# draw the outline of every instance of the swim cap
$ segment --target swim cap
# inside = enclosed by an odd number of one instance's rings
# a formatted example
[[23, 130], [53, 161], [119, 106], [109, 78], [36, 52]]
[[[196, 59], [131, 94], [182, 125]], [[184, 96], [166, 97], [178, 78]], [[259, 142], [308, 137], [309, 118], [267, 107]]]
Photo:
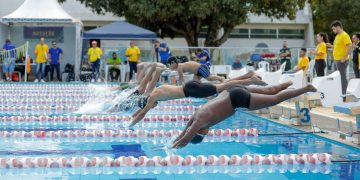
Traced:
[[172, 56], [167, 59], [167, 64], [178, 63], [178, 59], [174, 56]]
[[148, 98], [149, 97], [143, 96], [139, 98], [138, 102], [138, 106], [142, 109], [146, 106]]
[[190, 141], [192, 144], [197, 144], [202, 142], [205, 136], [206, 135], [204, 135], [197, 133], [194, 138]]

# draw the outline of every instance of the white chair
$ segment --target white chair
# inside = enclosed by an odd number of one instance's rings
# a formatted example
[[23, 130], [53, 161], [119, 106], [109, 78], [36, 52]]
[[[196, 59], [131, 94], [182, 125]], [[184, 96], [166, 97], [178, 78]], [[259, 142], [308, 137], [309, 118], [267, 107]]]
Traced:
[[360, 79], [351, 79], [348, 84], [346, 93], [348, 93], [344, 96], [353, 96], [358, 99], [360, 99]]
[[[286, 65], [286, 62], [284, 62], [281, 66], [281, 67], [278, 71], [274, 72], [265, 72], [263, 75], [262, 80], [269, 85], [275, 85], [279, 84], [280, 79], [282, 74], [284, 70]], [[284, 68], [282, 68], [283, 66]]]
[[281, 70], [281, 72], [284, 72], [286, 67], [286, 64], [288, 63], [285, 62], [281, 65], [279, 70]]
[[335, 105], [343, 102], [342, 96], [341, 79], [339, 71], [334, 72], [328, 76], [320, 77], [315, 77], [312, 82], [313, 86], [317, 88], [317, 90], [316, 94], [319, 94], [319, 97], [321, 102], [324, 107], [331, 107]]
[[215, 75], [222, 74], [226, 74], [224, 75], [228, 76], [231, 70], [231, 65], [212, 65], [210, 69], [212, 70], [210, 72]]
[[312, 82], [312, 81], [314, 77], [314, 72], [315, 60], [311, 60], [313, 61], [310, 61], [308, 68], [308, 69], [305, 75], [306, 75], [306, 80], [310, 81], [308, 82]]
[[302, 88], [304, 85], [304, 74], [303, 70], [301, 70], [297, 72], [292, 74], [282, 74], [281, 77], [279, 81], [279, 83], [283, 83], [288, 81], [292, 81], [293, 83], [293, 85], [288, 88], [297, 88], [295, 89]]
[[260, 69], [264, 68], [266, 72], [269, 72], [270, 70], [270, 64], [269, 63], [265, 61], [262, 61], [258, 63], [259, 69]]
[[229, 74], [229, 78], [231, 78], [229, 79], [241, 76], [247, 73], [248, 72], [247, 68], [243, 68], [239, 70], [231, 70]]

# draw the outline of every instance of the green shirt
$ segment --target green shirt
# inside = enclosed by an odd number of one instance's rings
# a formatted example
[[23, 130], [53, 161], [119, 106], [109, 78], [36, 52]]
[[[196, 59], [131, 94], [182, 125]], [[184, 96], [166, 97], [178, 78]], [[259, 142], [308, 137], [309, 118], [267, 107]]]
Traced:
[[113, 63], [117, 64], [121, 64], [121, 59], [118, 57], [115, 59], [112, 57], [108, 59], [107, 63], [110, 64], [115, 64]]
[[288, 48], [283, 48], [281, 49], [280, 50], [280, 54], [282, 54], [288, 52], [290, 53], [290, 54], [286, 56], [281, 58], [281, 60], [290, 60], [291, 58], [291, 54], [290, 49]]

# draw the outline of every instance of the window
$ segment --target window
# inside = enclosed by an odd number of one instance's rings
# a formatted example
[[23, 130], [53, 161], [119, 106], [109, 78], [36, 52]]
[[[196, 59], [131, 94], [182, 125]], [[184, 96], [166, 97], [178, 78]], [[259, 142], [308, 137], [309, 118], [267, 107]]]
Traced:
[[249, 29], [245, 28], [247, 29], [240, 28], [236, 28], [238, 29], [235, 29], [231, 32], [229, 37], [232, 38], [249, 38]]
[[282, 39], [304, 39], [304, 30], [302, 29], [279, 29], [279, 37], [277, 38]]
[[250, 39], [251, 38], [261, 38], [276, 39], [277, 37], [277, 30], [275, 29], [251, 29]]

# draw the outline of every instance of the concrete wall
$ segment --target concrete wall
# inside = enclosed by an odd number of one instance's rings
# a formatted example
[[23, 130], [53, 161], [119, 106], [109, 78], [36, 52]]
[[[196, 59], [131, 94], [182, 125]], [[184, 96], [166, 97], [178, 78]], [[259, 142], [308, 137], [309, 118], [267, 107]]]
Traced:
[[[75, 32], [75, 27], [64, 27], [64, 41], [63, 43], [57, 42], [57, 46], [64, 50], [64, 56], [63, 61], [61, 64], [61, 71], [63, 71], [64, 67], [67, 63], [74, 64], [75, 62]], [[14, 45], [18, 46], [23, 44], [27, 41], [29, 41], [29, 54], [32, 59], [34, 59], [34, 51], [35, 47], [39, 40], [35, 39], [24, 39], [23, 27], [12, 27], [11, 30], [11, 38]], [[46, 42], [50, 49], [51, 45], [51, 41], [54, 39], [46, 39]]]

